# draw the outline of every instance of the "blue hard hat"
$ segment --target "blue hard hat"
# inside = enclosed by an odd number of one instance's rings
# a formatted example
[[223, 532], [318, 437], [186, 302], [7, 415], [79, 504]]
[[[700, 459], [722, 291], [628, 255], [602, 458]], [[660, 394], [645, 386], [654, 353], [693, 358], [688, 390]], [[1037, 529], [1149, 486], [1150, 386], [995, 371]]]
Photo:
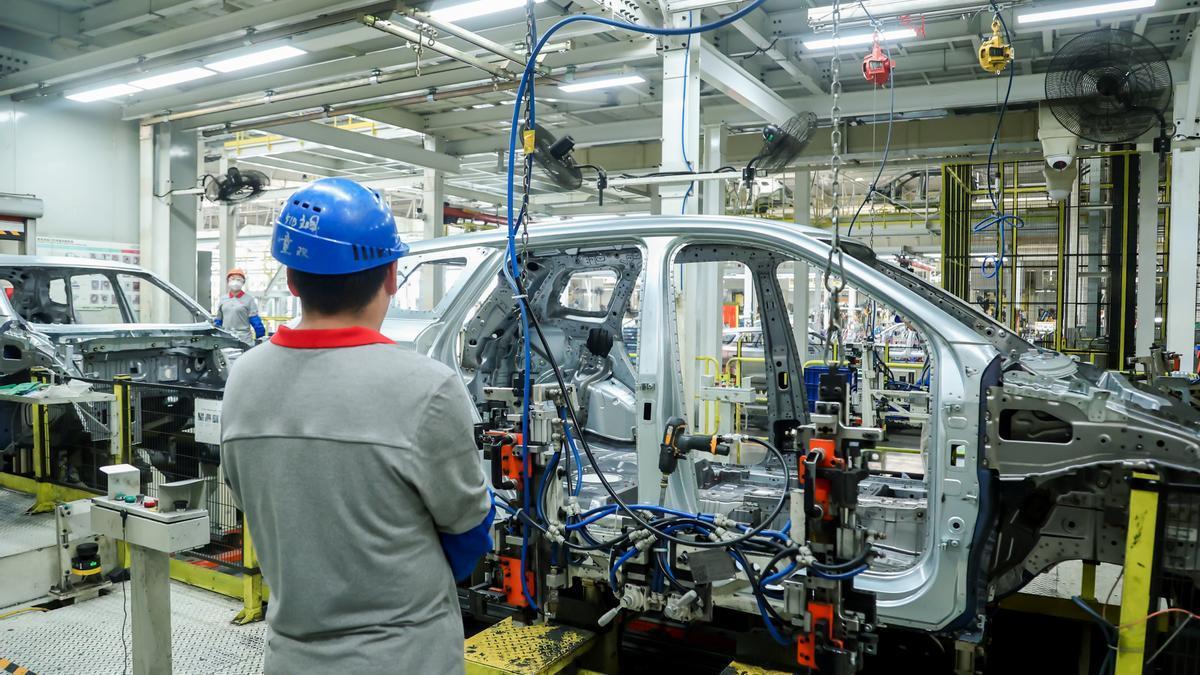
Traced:
[[400, 238], [390, 209], [377, 192], [347, 178], [335, 177], [320, 179], [300, 189], [289, 198], [280, 212], [273, 229], [272, 256], [287, 267], [312, 274], [329, 275], [349, 274], [387, 264], [405, 255], [409, 248]]

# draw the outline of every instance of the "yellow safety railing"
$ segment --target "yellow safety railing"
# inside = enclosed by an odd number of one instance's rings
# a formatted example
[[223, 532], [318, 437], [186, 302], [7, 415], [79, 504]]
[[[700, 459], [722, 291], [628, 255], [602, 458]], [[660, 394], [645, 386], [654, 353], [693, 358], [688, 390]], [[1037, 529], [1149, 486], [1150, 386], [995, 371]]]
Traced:
[[[717, 433], [720, 428], [720, 406], [718, 401], [705, 399], [701, 399], [706, 420], [705, 429], [702, 433], [711, 435]], [[715, 385], [721, 384], [722, 380], [720, 363], [716, 358], [709, 356], [696, 356], [696, 361], [702, 363], [704, 367], [700, 374], [701, 377], [712, 377]]]

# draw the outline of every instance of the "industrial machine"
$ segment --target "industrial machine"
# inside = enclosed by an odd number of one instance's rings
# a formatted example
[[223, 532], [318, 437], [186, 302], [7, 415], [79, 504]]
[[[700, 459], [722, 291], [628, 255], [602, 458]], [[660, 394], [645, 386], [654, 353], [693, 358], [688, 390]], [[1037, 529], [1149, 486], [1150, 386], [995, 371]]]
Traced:
[[[762, 664], [793, 670], [808, 662], [849, 673], [869, 660], [874, 636], [898, 627], [971, 643], [984, 641], [993, 604], [1062, 560], [1123, 563], [1126, 521], [1104, 515], [1129, 503], [1131, 472], [1153, 466], [1171, 484], [1195, 483], [1200, 471], [1200, 413], [1189, 389], [1133, 380], [1034, 346], [958, 298], [879, 258], [859, 241], [842, 239], [847, 285], [861, 297], [901, 316], [917, 335], [911, 394], [872, 370], [884, 348], [859, 346], [845, 356], [854, 384], [830, 376], [803, 386], [818, 369], [803, 363], [777, 274], [793, 262], [824, 266], [831, 246], [827, 231], [760, 220], [692, 216], [685, 229], [672, 217], [581, 220], [532, 228], [521, 258], [523, 315], [506, 277], [504, 234], [478, 234], [418, 243], [400, 263], [400, 278], [414, 284], [413, 270], [460, 266], [464, 271], [441, 282], [442, 296], [434, 311], [393, 311], [383, 326], [385, 334], [456, 369], [479, 407], [481, 448], [502, 517], [494, 537], [496, 548], [461, 595], [465, 612], [488, 620], [514, 612], [522, 621], [585, 629], [690, 627], [719, 634], [730, 650]], [[753, 281], [762, 343], [761, 424], [728, 433], [708, 430], [684, 387], [685, 341], [701, 327], [678, 297], [701, 264], [739, 262]], [[608, 280], [586, 307], [570, 301], [579, 275]], [[1164, 562], [1165, 572], [1186, 579], [1197, 571], [1185, 555]], [[899, 413], [918, 425], [901, 449], [891, 429]], [[1166, 545], [1193, 547], [1183, 527], [1165, 530]], [[903, 449], [913, 461], [897, 470], [879, 459]], [[712, 330], [713, 359], [720, 359], [720, 325]], [[901, 409], [876, 407], [884, 400], [906, 402]], [[636, 355], [623, 344], [636, 331]]]
[[[626, 503], [613, 489], [614, 504], [583, 510], [579, 496], [585, 475], [579, 448], [590, 457], [593, 452], [572, 421], [578, 403], [572, 385], [538, 384], [526, 417], [514, 389], [487, 389], [489, 419], [480, 425], [478, 436], [496, 493], [511, 495], [496, 504], [510, 515], [496, 525], [494, 565], [483, 587], [498, 589], [497, 598], [520, 609], [526, 621], [547, 620], [604, 627], [625, 614], [652, 615], [672, 624], [711, 621], [725, 611], [756, 607], [770, 636], [784, 647], [795, 641], [795, 653], [778, 660], [830, 672], [857, 672], [876, 645], [874, 594], [854, 590], [852, 578], [866, 571], [873, 556], [869, 540], [884, 533], [865, 528], [857, 517], [859, 484], [866, 476], [871, 447], [882, 438], [881, 430], [843, 425], [846, 376], [834, 374], [824, 376], [813, 424], [792, 430], [785, 451], [752, 436], [688, 434], [686, 422], [678, 416], [667, 421], [658, 452], [659, 498], [655, 504]], [[770, 511], [753, 524], [719, 514], [692, 515], [666, 506], [668, 485], [682, 463], [700, 456], [729, 457], [733, 443], [758, 443], [771, 453], [783, 477]], [[609, 488], [603, 472], [596, 478]]]

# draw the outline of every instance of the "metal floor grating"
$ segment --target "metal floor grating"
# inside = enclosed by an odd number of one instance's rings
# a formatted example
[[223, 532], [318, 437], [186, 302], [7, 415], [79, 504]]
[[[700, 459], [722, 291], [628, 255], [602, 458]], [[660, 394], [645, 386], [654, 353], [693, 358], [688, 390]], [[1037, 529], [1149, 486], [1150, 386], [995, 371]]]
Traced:
[[[25, 613], [0, 621], [0, 656], [41, 675], [117, 675], [132, 671], [131, 666], [122, 667], [123, 653], [120, 637], [123, 616], [120, 586], [114, 586], [113, 592], [97, 599], [43, 613]], [[260, 622], [241, 627], [229, 623], [241, 608], [239, 601], [172, 581], [172, 634], [174, 673], [193, 675], [229, 675], [262, 673], [266, 623]], [[126, 647], [131, 648], [130, 626], [125, 624]], [[126, 588], [124, 602], [131, 601], [130, 589]]]
[[[1062, 562], [1031, 580], [1020, 592], [1031, 595], [1068, 599], [1082, 592], [1083, 565], [1080, 560]], [[1096, 599], [1102, 602], [1108, 599], [1109, 605], [1120, 605], [1122, 593], [1122, 586], [1120, 582], [1121, 566], [1101, 562], [1097, 569], [1095, 587]]]
[[26, 515], [25, 511], [35, 503], [35, 496], [0, 488], [0, 557], [21, 553], [35, 549], [55, 545], [55, 526], [53, 513]]

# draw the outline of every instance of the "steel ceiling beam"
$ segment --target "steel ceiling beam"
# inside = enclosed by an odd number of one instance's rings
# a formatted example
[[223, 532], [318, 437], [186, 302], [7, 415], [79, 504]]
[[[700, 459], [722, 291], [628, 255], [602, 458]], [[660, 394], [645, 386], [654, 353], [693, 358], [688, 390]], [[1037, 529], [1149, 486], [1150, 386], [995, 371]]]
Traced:
[[420, 132], [424, 132], [427, 128], [427, 123], [425, 118], [418, 114], [398, 108], [388, 108], [376, 110], [365, 111], [358, 116], [391, 125], [396, 127]]
[[98, 35], [139, 25], [151, 21], [179, 15], [209, 6], [221, 5], [221, 0], [113, 0], [107, 3], [78, 12], [81, 33], [88, 35]]
[[765, 121], [778, 124], [782, 124], [796, 113], [796, 109], [781, 97], [728, 57], [721, 53], [707, 41], [701, 40], [699, 46], [699, 60], [700, 76], [727, 96], [743, 105]]
[[772, 60], [796, 82], [802, 86], [809, 94], [818, 94], [823, 93], [823, 88], [816, 78], [811, 75], [799, 64], [795, 62], [785, 53], [776, 46], [778, 38], [770, 39], [746, 17], [733, 22], [732, 27], [749, 40], [758, 50], [762, 50], [763, 54]]
[[8, 95], [47, 83], [55, 83], [101, 71], [116, 66], [137, 64], [140, 59], [180, 50], [250, 29], [259, 31], [281, 23], [295, 22], [318, 15], [376, 4], [379, 0], [349, 0], [330, 5], [329, 0], [275, 0], [269, 3], [151, 35], [0, 78], [0, 95]]
[[457, 158], [438, 152], [429, 151], [411, 144], [393, 139], [383, 139], [314, 122], [301, 122], [272, 127], [272, 132], [297, 139], [343, 149], [363, 154], [391, 159], [418, 167], [440, 170], [455, 173], [459, 173], [459, 162]]
[[28, 0], [4, 0], [0, 5], [0, 24], [16, 28], [25, 32], [45, 38], [64, 37], [70, 38], [79, 34], [79, 16], [56, 9], [51, 5]]
[[[557, 133], [569, 133], [576, 142], [576, 147], [586, 147], [592, 145], [647, 140], [657, 140], [661, 138], [661, 118], [648, 118], [644, 119], [576, 127], [562, 126], [558, 127], [547, 125]], [[508, 135], [503, 133], [475, 139], [452, 142], [447, 144], [447, 152], [453, 155], [462, 156], [500, 151], [508, 147]]]
[[14, 28], [0, 27], [0, 43], [4, 48], [47, 59], [55, 60], [69, 58], [78, 55], [83, 52], [72, 47], [66, 47], [49, 40], [44, 39]]

